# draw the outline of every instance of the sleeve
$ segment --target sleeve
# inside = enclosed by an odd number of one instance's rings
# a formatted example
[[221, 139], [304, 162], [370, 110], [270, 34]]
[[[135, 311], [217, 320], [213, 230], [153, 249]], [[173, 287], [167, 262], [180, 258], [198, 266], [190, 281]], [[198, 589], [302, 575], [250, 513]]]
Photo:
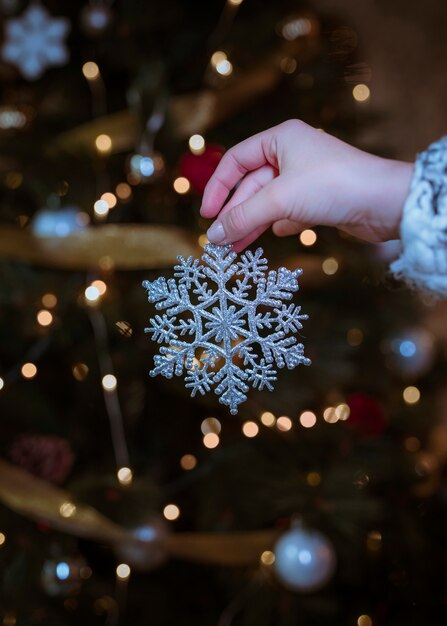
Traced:
[[434, 143], [424, 152], [417, 156], [409, 194], [404, 206], [401, 227], [402, 255], [391, 266], [391, 270], [397, 278], [402, 279], [412, 287], [435, 297], [447, 297], [447, 136]]

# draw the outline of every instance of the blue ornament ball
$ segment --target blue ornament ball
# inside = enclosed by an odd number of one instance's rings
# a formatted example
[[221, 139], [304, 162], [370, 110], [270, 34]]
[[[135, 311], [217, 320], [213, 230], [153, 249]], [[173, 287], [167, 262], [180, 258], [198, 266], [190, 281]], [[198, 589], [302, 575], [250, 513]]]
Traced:
[[34, 216], [31, 223], [31, 229], [34, 235], [42, 237], [65, 237], [76, 231], [83, 229], [88, 224], [88, 216], [74, 207], [68, 207], [58, 210], [54, 210], [47, 208], [40, 209]]
[[333, 545], [329, 539], [318, 531], [299, 527], [290, 530], [280, 537], [274, 548], [275, 559], [274, 566], [275, 572], [279, 580], [287, 587], [295, 591], [311, 592], [317, 590], [325, 585], [333, 575], [336, 565], [336, 555]]

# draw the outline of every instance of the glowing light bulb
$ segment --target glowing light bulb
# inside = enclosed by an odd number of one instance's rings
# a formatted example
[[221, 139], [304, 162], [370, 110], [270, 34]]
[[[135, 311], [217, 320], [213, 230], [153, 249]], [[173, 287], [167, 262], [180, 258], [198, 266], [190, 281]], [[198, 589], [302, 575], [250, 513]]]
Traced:
[[201, 430], [204, 435], [211, 433], [220, 434], [221, 430], [221, 424], [219, 420], [213, 417], [209, 417], [202, 421], [201, 426]]
[[42, 303], [45, 307], [50, 309], [55, 307], [57, 304], [57, 298], [54, 294], [50, 293], [49, 293], [42, 295]]
[[416, 404], [420, 399], [421, 395], [420, 391], [417, 387], [413, 386], [409, 386], [404, 389], [403, 394], [403, 398], [406, 404]]
[[299, 420], [302, 426], [306, 428], [310, 428], [314, 426], [315, 425], [317, 420], [316, 416], [313, 412], [309, 411], [304, 411], [300, 416]]
[[205, 140], [202, 135], [197, 134], [193, 134], [189, 139], [189, 143], [188, 141], [189, 147], [190, 149], [193, 154], [201, 154], [204, 152], [205, 148]]
[[370, 90], [368, 86], [364, 84], [357, 84], [353, 89], [352, 93], [355, 100], [362, 103], [368, 101], [370, 97]]
[[259, 432], [259, 427], [255, 422], [251, 421], [248, 421], [243, 424], [242, 429], [244, 435], [248, 438], [252, 438], [256, 436]]
[[117, 566], [116, 571], [117, 578], [121, 579], [119, 580], [124, 580], [128, 579], [131, 573], [131, 570], [128, 564], [122, 563]]
[[108, 202], [103, 199], [99, 199], [101, 200], [97, 200], [94, 204], [94, 212], [97, 217], [104, 217], [108, 215], [110, 208]]
[[204, 435], [203, 439], [203, 443], [206, 448], [211, 449], [216, 448], [219, 444], [220, 440], [219, 435], [218, 435], [214, 433], [208, 433]]
[[180, 194], [186, 194], [190, 189], [190, 184], [189, 180], [185, 177], [178, 177], [174, 180], [173, 185], [173, 187], [176, 192]]
[[167, 520], [172, 521], [177, 520], [180, 515], [180, 510], [178, 506], [174, 504], [169, 504], [164, 507], [163, 512], [164, 516]]
[[82, 72], [84, 76], [87, 80], [96, 80], [100, 75], [99, 67], [98, 66], [95, 62], [90, 61], [85, 63], [84, 64], [82, 68]]
[[27, 379], [31, 379], [35, 377], [37, 373], [37, 368], [35, 364], [30, 362], [28, 362], [23, 365], [21, 369], [22, 376]]
[[67, 518], [73, 517], [76, 513], [76, 507], [72, 502], [66, 501], [68, 502], [65, 502], [60, 505], [59, 512], [62, 517]]
[[106, 192], [102, 194], [101, 199], [105, 201], [108, 205], [109, 209], [110, 209], [116, 206], [117, 202], [117, 198], [116, 197], [113, 193], [109, 192]]
[[122, 182], [124, 183], [119, 183], [116, 187], [115, 192], [119, 199], [124, 201], [129, 200], [132, 194], [132, 190], [129, 184]]
[[110, 392], [115, 390], [117, 386], [117, 381], [116, 377], [112, 374], [106, 374], [102, 379], [102, 385], [104, 390]]
[[194, 455], [190, 454], [186, 454], [181, 457], [180, 462], [180, 466], [185, 470], [191, 470], [195, 468], [197, 464], [197, 459]]
[[95, 144], [98, 152], [104, 155], [110, 153], [112, 149], [112, 140], [110, 136], [106, 134], [101, 134], [96, 137]]
[[6, 540], [6, 537], [4, 533], [0, 532], [0, 546], [4, 544]]
[[92, 282], [91, 286], [98, 290], [100, 296], [104, 295], [105, 294], [107, 290], [107, 286], [105, 282], [101, 280], [96, 280]]
[[231, 62], [227, 59], [223, 59], [216, 64], [215, 69], [217, 73], [221, 75], [226, 77], [230, 75], [233, 71], [233, 66]]
[[41, 326], [45, 327], [50, 325], [53, 321], [53, 316], [50, 311], [46, 310], [40, 310], [37, 314], [37, 321]]
[[0, 390], [3, 389], [4, 385], [4, 381], [0, 376]]
[[331, 257], [326, 259], [325, 259], [322, 264], [322, 268], [324, 273], [327, 275], [333, 275], [338, 271], [339, 265], [338, 261], [335, 258]]
[[260, 559], [261, 563], [264, 565], [269, 566], [273, 565], [276, 559], [275, 555], [272, 551], [266, 550], [261, 554]]
[[90, 285], [90, 286], [86, 288], [84, 293], [86, 301], [93, 303], [97, 301], [100, 297], [100, 293], [97, 287]]
[[286, 432], [291, 430], [292, 426], [293, 426], [292, 421], [288, 416], [280, 416], [276, 421], [276, 425], [277, 429], [283, 432]]
[[260, 417], [261, 423], [267, 427], [271, 427], [275, 425], [276, 421], [276, 419], [273, 413], [269, 412], [263, 412]]
[[212, 55], [210, 60], [211, 64], [215, 69], [217, 65], [217, 64], [223, 61], [227, 60], [227, 56], [225, 52], [221, 51], [217, 51], [212, 54]]
[[299, 238], [300, 238], [301, 243], [305, 246], [309, 247], [315, 244], [317, 240], [317, 236], [315, 232], [316, 231], [309, 229], [306, 230], [302, 231]]

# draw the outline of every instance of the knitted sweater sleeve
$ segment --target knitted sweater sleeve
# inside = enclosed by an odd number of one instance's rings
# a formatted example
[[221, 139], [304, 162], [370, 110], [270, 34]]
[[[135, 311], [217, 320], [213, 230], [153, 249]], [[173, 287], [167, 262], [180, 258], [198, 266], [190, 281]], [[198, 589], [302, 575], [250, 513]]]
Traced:
[[434, 143], [424, 152], [418, 156], [416, 161], [409, 194], [404, 206], [401, 227], [402, 255], [390, 267], [395, 276], [404, 280], [413, 287], [435, 296], [447, 297], [447, 136]]

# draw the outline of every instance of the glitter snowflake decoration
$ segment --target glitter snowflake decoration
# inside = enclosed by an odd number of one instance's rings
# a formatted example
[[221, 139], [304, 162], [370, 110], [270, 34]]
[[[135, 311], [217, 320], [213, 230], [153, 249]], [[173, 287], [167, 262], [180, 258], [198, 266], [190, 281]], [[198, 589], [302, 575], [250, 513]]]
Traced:
[[253, 388], [273, 390], [273, 384], [277, 379], [277, 369], [285, 367], [292, 369], [300, 364], [309, 365], [311, 361], [303, 355], [304, 348], [293, 335], [302, 328], [301, 321], [308, 317], [300, 313], [300, 307], [293, 304], [286, 305], [282, 301], [290, 300], [299, 287], [297, 279], [303, 270], [291, 271], [285, 268], [267, 272], [267, 262], [260, 247], [254, 253], [247, 251], [234, 263], [237, 256], [230, 247], [208, 244], [202, 257], [203, 264], [192, 257], [185, 259], [179, 255], [174, 275], [178, 281], [161, 277], [154, 281], [143, 281], [143, 287], [147, 290], [149, 302], [156, 303], [156, 308], [164, 312], [150, 320], [150, 327], [145, 329], [154, 341], [163, 344], [154, 359], [154, 369], [150, 372], [151, 376], [161, 375], [167, 378], [184, 375], [185, 382], [193, 397], [198, 393], [203, 395], [213, 388], [221, 403], [228, 406], [232, 414], [237, 414], [239, 404], [246, 400], [250, 382]]
[[68, 59], [68, 53], [64, 43], [64, 39], [69, 29], [69, 21], [65, 18], [53, 18], [41, 4], [36, 2], [31, 4], [23, 14], [18, 18], [9, 19], [5, 24], [5, 42], [2, 49], [2, 56], [3, 60], [17, 66], [25, 78], [29, 80], [38, 79], [44, 72], [47, 67], [53, 65], [63, 65]]

